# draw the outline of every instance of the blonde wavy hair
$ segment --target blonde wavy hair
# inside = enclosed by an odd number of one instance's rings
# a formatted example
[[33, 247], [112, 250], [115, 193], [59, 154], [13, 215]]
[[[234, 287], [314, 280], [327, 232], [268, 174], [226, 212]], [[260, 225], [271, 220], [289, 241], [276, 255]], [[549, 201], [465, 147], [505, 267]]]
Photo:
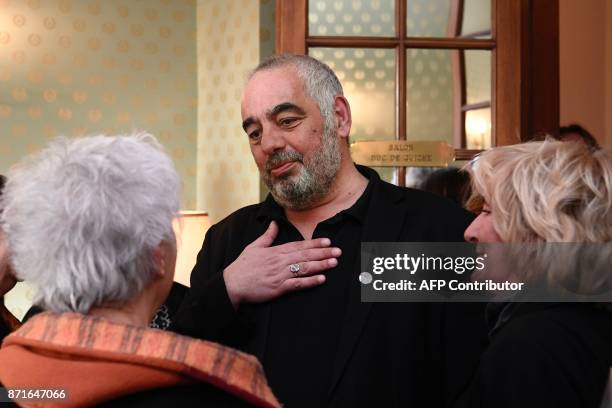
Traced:
[[530, 242], [534, 241], [557, 242], [612, 242], [612, 151], [604, 149], [592, 152], [582, 143], [563, 142], [548, 140], [494, 148], [481, 154], [467, 168], [472, 180], [472, 194], [466, 206], [471, 210], [480, 211], [485, 202], [491, 208], [495, 230], [504, 242]]

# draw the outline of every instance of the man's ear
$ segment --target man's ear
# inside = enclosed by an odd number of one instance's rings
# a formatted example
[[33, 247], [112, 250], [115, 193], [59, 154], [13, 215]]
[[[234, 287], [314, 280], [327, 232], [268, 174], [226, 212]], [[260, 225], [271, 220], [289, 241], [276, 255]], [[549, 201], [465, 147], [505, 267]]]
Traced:
[[350, 106], [347, 100], [344, 96], [336, 96], [334, 100], [334, 114], [336, 122], [338, 135], [343, 138], [348, 139], [350, 132], [352, 121]]

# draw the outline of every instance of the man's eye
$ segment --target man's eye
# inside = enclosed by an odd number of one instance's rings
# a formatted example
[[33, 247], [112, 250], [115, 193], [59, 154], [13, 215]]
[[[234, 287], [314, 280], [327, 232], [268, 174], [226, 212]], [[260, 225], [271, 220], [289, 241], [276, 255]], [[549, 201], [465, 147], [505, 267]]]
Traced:
[[259, 140], [260, 138], [260, 132], [258, 131], [254, 131], [249, 133], [248, 132], [248, 137], [251, 142], [255, 142]]
[[284, 118], [279, 120], [279, 124], [282, 126], [290, 126], [294, 124], [298, 121], [298, 118], [295, 118], [292, 117], [288, 118]]

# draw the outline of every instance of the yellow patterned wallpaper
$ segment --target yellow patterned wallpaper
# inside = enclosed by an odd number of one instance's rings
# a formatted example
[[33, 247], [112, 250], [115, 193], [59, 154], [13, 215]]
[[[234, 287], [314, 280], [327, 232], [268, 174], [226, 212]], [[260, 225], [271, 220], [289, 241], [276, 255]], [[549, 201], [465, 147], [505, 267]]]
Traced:
[[197, 98], [197, 82], [195, 0], [0, 0], [0, 172], [4, 172], [23, 156], [42, 147], [51, 139], [59, 135], [72, 136], [103, 132], [114, 133], [146, 130], [156, 135], [175, 160], [184, 185], [181, 207], [194, 210], [196, 203], [195, 184], [196, 180]]
[[259, 27], [259, 2], [255, 0], [199, 0], [197, 13], [198, 35], [198, 78], [199, 100], [198, 110], [197, 187], [197, 207], [207, 209], [213, 222], [218, 221], [240, 207], [259, 202], [258, 172], [251, 155], [248, 142], [241, 127], [240, 100], [247, 73], [259, 62], [259, 37], [254, 27]]
[[[275, 41], [276, 35], [275, 20], [276, 12], [275, 14], [276, 0], [260, 0], [260, 13], [259, 17], [260, 23], [260, 40], [259, 51], [260, 61], [262, 61], [275, 53]], [[259, 195], [260, 201], [263, 201], [269, 192], [268, 188], [260, 177], [259, 188]]]
[[[258, 174], [240, 125], [240, 98], [247, 72], [259, 62], [260, 41], [267, 53], [271, 52], [274, 40], [274, 0], [0, 0], [0, 172], [4, 173], [23, 156], [42, 147], [56, 135], [75, 136], [99, 132], [115, 133], [143, 129], [155, 134], [173, 157], [183, 180], [182, 208], [208, 210], [215, 222], [239, 207], [259, 201]], [[22, 282], [5, 297], [6, 305], [21, 318], [31, 304], [33, 289]], [[253, 27], [259, 27], [259, 7], [267, 13], [259, 36], [253, 34]]]

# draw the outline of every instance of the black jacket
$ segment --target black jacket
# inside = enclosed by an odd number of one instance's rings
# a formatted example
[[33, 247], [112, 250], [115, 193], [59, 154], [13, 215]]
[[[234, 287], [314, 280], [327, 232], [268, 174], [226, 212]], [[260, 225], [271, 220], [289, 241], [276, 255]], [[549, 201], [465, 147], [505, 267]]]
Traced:
[[5, 337], [9, 335], [11, 331], [10, 330], [9, 328], [1, 318], [0, 320], [0, 344]]
[[177, 386], [165, 388], [158, 388], [132, 394], [98, 405], [98, 407], [113, 408], [140, 408], [195, 407], [218, 408], [229, 408], [248, 407], [252, 405], [218, 388], [206, 383], [200, 383], [192, 385]]
[[[333, 364], [332, 383], [328, 393], [328, 406], [433, 407], [443, 405], [467, 384], [486, 339], [483, 311], [481, 305], [458, 305], [407, 303], [362, 303], [360, 299], [359, 264], [358, 258], [355, 263], [353, 284], [350, 288], [348, 309], [345, 321], [337, 323], [342, 326], [339, 351]], [[244, 207], [209, 229], [191, 276], [191, 287], [175, 321], [177, 330], [188, 335], [220, 342], [241, 349], [262, 359], [270, 312], [269, 304], [249, 305], [235, 312], [228, 297], [222, 275], [223, 269], [236, 259], [245, 246], [260, 236], [269, 225], [258, 216], [262, 204]], [[369, 178], [373, 188], [361, 241], [380, 242], [411, 241], [418, 242], [463, 241], [463, 232], [474, 216], [446, 200], [425, 192], [395, 186], [382, 181], [373, 170], [358, 166], [359, 170]]]
[[457, 402], [456, 407], [476, 408], [483, 407], [509, 408], [538, 407], [599, 408], [612, 363], [612, 313], [589, 304], [554, 304], [520, 303], [511, 305], [501, 313], [506, 315], [498, 322], [506, 322], [492, 333], [491, 343], [480, 359], [479, 367], [469, 388]]

